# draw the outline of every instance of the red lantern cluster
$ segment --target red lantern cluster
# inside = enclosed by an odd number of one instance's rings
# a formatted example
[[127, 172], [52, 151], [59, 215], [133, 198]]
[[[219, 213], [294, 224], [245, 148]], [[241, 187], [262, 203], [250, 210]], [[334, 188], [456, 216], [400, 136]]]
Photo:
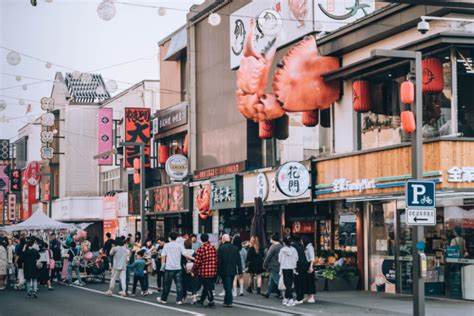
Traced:
[[413, 82], [409, 80], [403, 81], [400, 87], [400, 98], [402, 103], [405, 104], [411, 104], [414, 102], [415, 98], [415, 88]]
[[353, 82], [353, 87], [352, 85], [353, 95], [353, 107], [356, 112], [366, 112], [370, 111], [372, 107], [370, 93], [370, 83], [365, 80], [357, 80]]
[[409, 110], [406, 110], [401, 112], [401, 126], [404, 132], [410, 134], [408, 133], [413, 133], [416, 129], [416, 124], [413, 112]]
[[409, 134], [412, 133], [416, 130], [416, 125], [415, 118], [413, 112], [408, 108], [415, 100], [415, 87], [412, 81], [406, 79], [400, 86], [400, 98], [401, 102], [407, 106], [407, 108], [401, 112], [401, 127], [404, 132]]
[[431, 57], [423, 60], [422, 65], [423, 76], [422, 83], [423, 83], [422, 88], [423, 93], [439, 93], [443, 91], [444, 87], [443, 67], [440, 59]]
[[315, 110], [313, 111], [306, 111], [302, 112], [302, 116], [301, 121], [303, 125], [308, 127], [312, 127], [316, 126], [319, 122], [319, 110]]
[[158, 159], [160, 164], [165, 164], [168, 159], [170, 155], [170, 149], [168, 145], [159, 145], [158, 150]]

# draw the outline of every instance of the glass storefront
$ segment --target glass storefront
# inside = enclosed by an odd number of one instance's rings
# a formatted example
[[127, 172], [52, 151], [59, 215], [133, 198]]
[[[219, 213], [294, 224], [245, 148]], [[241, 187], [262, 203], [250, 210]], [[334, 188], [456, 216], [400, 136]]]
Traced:
[[[368, 203], [369, 231], [368, 243], [369, 247], [369, 290], [379, 292], [411, 294], [413, 289], [412, 272], [412, 257], [411, 253], [413, 245], [411, 233], [412, 229], [406, 223], [405, 205], [403, 201], [380, 201]], [[474, 207], [464, 207], [450, 206], [437, 208], [437, 225], [425, 227], [425, 234], [427, 265], [427, 275], [425, 281], [425, 294], [432, 296], [448, 296], [454, 298], [462, 298], [463, 282], [473, 282], [470, 278], [462, 280], [463, 267], [474, 263], [474, 246]]]

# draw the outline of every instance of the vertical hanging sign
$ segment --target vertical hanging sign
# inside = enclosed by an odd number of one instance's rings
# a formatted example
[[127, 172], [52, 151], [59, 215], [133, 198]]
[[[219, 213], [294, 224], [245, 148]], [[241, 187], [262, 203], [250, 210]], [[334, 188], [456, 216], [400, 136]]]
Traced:
[[[98, 116], [98, 153], [101, 154], [107, 152], [111, 152], [113, 148], [112, 124], [113, 120], [113, 110], [110, 108], [103, 108], [99, 109]], [[98, 159], [98, 165], [112, 165], [113, 160], [112, 153], [107, 156], [103, 156]]]
[[[150, 122], [150, 118], [151, 112], [149, 108], [125, 108], [125, 142], [130, 142], [145, 143], [145, 166], [150, 168], [150, 135], [151, 131]], [[133, 166], [133, 160], [139, 157], [139, 153], [140, 151], [138, 146], [125, 146], [124, 153], [124, 166], [128, 168]]]

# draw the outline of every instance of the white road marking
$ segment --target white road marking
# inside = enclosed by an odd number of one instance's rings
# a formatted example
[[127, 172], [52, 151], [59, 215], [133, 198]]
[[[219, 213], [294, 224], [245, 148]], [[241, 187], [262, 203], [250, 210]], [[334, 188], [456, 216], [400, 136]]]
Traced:
[[[161, 304], [151, 302], [143, 300], [136, 299], [128, 297], [123, 297], [119, 295], [113, 294], [112, 296], [120, 299], [134, 302], [144, 304], [174, 311], [189, 314], [196, 316], [205, 316], [205, 314], [178, 308]], [[72, 287], [83, 290], [107, 296], [103, 291], [101, 291], [89, 288], [77, 286], [73, 285]]]

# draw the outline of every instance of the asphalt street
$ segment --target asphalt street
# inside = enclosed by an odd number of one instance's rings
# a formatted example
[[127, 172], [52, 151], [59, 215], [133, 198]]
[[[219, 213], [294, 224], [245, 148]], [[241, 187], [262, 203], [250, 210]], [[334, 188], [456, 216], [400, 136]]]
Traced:
[[[54, 291], [47, 291], [43, 287], [37, 299], [26, 297], [24, 292], [14, 291], [0, 291], [0, 315], [11, 316], [30, 315], [39, 316], [43, 315], [54, 316], [77, 316], [81, 315], [94, 316], [115, 315], [119, 316], [152, 315], [223, 315], [229, 316], [258, 315], [349, 315], [353, 316], [362, 315], [411, 315], [411, 300], [407, 298], [384, 296], [376, 296], [366, 292], [322, 292], [319, 296], [316, 304], [305, 304], [290, 308], [282, 306], [278, 299], [268, 299], [255, 295], [248, 295], [236, 298], [233, 308], [222, 308], [222, 297], [216, 296], [216, 307], [212, 308], [193, 306], [189, 304], [175, 305], [175, 297], [172, 293], [167, 304], [163, 305], [156, 302], [157, 293], [146, 297], [137, 296], [124, 298], [117, 295], [110, 297], [105, 295], [107, 284], [90, 284], [85, 287], [77, 287], [57, 286]], [[470, 316], [474, 315], [474, 304], [468, 302], [450, 301], [428, 301], [427, 306], [427, 315], [433, 316], [442, 315]]]

